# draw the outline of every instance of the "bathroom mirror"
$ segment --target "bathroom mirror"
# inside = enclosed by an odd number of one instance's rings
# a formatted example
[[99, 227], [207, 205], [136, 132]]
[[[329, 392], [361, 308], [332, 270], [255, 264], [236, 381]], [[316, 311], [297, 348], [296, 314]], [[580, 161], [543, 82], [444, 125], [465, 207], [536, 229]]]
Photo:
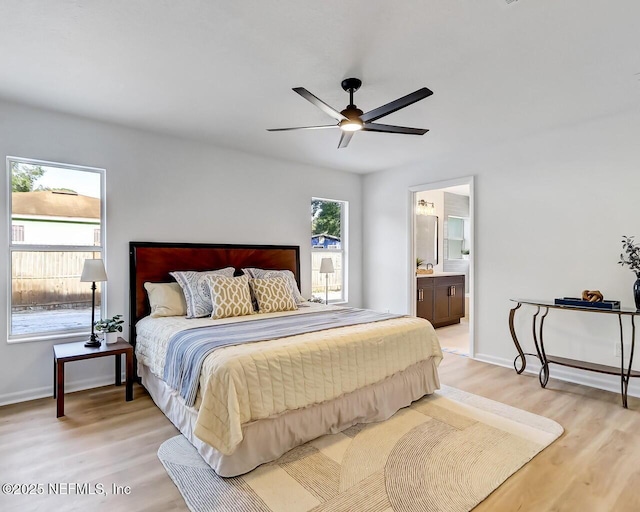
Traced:
[[416, 257], [424, 261], [423, 265], [430, 263], [434, 265], [438, 264], [438, 217], [431, 215], [416, 215]]

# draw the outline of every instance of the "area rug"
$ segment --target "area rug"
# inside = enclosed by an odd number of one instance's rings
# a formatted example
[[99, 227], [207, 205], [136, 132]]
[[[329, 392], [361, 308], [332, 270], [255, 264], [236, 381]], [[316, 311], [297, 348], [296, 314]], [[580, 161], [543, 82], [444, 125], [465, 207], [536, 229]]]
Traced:
[[562, 434], [563, 428], [552, 420], [453, 388], [444, 387], [436, 393], [426, 397], [399, 411], [387, 421], [365, 425], [356, 425], [340, 433], [324, 436], [292, 450], [274, 462], [263, 465], [247, 474], [232, 478], [221, 478], [205, 463], [192, 445], [181, 435], [165, 441], [158, 451], [159, 458], [192, 512], [234, 511], [313, 512], [470, 511], [509, 477]]

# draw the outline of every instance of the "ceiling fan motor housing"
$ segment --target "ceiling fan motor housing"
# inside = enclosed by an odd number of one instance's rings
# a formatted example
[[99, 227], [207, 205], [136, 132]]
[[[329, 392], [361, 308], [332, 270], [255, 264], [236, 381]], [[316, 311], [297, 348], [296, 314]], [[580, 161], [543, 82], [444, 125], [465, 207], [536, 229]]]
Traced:
[[341, 114], [351, 120], [359, 120], [361, 115], [363, 114], [363, 111], [359, 109], [354, 105], [348, 105], [345, 109], [341, 111]]
[[346, 78], [348, 79], [344, 79], [341, 83], [342, 88], [347, 92], [354, 92], [358, 90], [361, 86], [362, 85], [362, 81], [360, 79], [356, 78]]

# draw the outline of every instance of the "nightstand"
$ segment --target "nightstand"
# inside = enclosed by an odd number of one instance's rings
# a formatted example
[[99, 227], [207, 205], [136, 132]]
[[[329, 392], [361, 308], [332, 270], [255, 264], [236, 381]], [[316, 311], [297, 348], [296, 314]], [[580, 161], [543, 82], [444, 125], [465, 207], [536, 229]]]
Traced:
[[121, 386], [121, 373], [122, 371], [121, 360], [122, 353], [126, 355], [126, 401], [133, 401], [133, 377], [134, 373], [133, 364], [133, 347], [122, 338], [118, 338], [117, 342], [112, 344], [107, 344], [103, 343], [100, 348], [93, 348], [85, 347], [84, 342], [57, 344], [53, 346], [54, 358], [54, 398], [57, 398], [57, 417], [64, 416], [64, 364], [68, 362], [107, 356], [115, 356], [115, 385]]

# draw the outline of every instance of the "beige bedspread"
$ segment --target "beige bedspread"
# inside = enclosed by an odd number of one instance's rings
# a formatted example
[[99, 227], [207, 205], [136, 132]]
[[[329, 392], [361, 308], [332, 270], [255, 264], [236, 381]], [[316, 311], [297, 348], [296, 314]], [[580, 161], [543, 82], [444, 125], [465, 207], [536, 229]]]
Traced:
[[[268, 341], [221, 348], [209, 355], [205, 360], [200, 380], [200, 399], [195, 406], [200, 408], [194, 434], [225, 455], [230, 455], [243, 438], [242, 429], [243, 424], [326, 401], [382, 380], [418, 362], [433, 357], [438, 364], [443, 357], [434, 329], [430, 323], [420, 318], [405, 317], [378, 322], [338, 328]], [[187, 319], [183, 317], [143, 318], [137, 325], [136, 353], [139, 361], [149, 367], [153, 374], [162, 379], [167, 345], [170, 338], [177, 331], [202, 325], [243, 321], [256, 318], [252, 316], [225, 320]], [[316, 306], [283, 314], [302, 314], [317, 310]], [[283, 313], [260, 316], [279, 316]]]

